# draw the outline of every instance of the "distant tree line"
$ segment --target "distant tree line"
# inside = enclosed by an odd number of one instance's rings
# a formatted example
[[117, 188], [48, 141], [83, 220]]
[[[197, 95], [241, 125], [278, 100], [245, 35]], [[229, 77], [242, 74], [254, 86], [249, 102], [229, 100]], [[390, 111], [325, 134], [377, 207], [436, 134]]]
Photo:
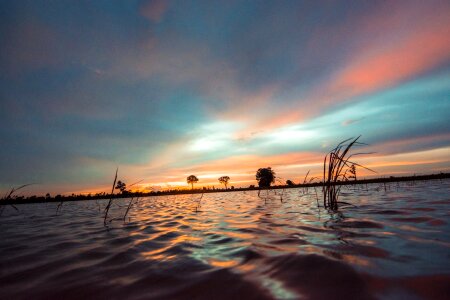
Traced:
[[[61, 195], [57, 194], [53, 198], [49, 192], [44, 196], [38, 196], [34, 195], [28, 197], [11, 194], [0, 199], [0, 205], [5, 205], [11, 203], [29, 203], [52, 202], [103, 199], [107, 198], [144, 197], [149, 196], [168, 195], [198, 193], [206, 193], [210, 192], [223, 191], [223, 189], [217, 189], [214, 187], [202, 187], [202, 189], [194, 189], [194, 184], [200, 180], [194, 175], [189, 175], [187, 181], [191, 186], [191, 190], [181, 189], [170, 189], [162, 191], [136, 192], [128, 190], [125, 182], [121, 180], [117, 181], [114, 188], [121, 192], [113, 195], [105, 192], [82, 194]], [[257, 169], [256, 178], [259, 186], [251, 185], [235, 189], [233, 185], [229, 190], [241, 191], [246, 190], [251, 190], [261, 188], [282, 188], [300, 186], [321, 186], [323, 182], [317, 182], [305, 181], [301, 184], [296, 184], [291, 180], [286, 180], [285, 185], [271, 186], [275, 183], [276, 175], [271, 167]], [[367, 179], [356, 179], [356, 171], [351, 166], [349, 178], [353, 180], [340, 181], [339, 184], [377, 183], [390, 182], [413, 181], [450, 178], [450, 173], [442, 173], [429, 175], [425, 175], [396, 177], [392, 176], [388, 177]], [[228, 185], [231, 180], [229, 176], [221, 176], [217, 181], [225, 186], [225, 190], [228, 190]]]

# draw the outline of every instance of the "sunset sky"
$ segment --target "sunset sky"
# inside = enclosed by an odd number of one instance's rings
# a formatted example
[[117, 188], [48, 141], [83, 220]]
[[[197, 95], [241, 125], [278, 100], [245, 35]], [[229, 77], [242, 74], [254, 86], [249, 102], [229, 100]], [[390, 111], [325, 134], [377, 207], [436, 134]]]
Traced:
[[360, 150], [377, 152], [357, 160], [376, 170], [378, 174], [359, 173], [363, 176], [382, 176], [450, 172], [450, 1], [330, 1], [100, 1], [0, 1], [0, 191], [28, 183], [37, 183], [22, 193], [74, 193], [109, 190], [117, 166], [120, 178], [128, 183], [141, 180], [140, 189], [187, 186], [186, 177], [194, 173], [200, 179], [198, 185], [219, 186], [217, 178], [223, 175], [231, 176], [230, 186], [247, 186], [254, 183], [257, 168], [271, 166], [282, 180], [301, 181], [309, 169], [313, 175], [319, 174], [324, 155], [339, 141], [359, 135], [369, 146]]

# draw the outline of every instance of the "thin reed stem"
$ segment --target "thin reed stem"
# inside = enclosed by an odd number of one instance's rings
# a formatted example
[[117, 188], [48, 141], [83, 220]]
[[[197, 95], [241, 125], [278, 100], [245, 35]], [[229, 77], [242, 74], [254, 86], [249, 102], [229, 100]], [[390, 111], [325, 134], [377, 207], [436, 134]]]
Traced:
[[104, 218], [104, 224], [106, 227], [106, 221], [108, 216], [109, 210], [111, 206], [113, 198], [114, 193], [114, 189], [116, 184], [118, 172], [118, 166], [116, 169], [115, 176], [112, 187], [110, 198], [108, 203], [106, 207], [105, 208], [104, 213], [105, 211]]

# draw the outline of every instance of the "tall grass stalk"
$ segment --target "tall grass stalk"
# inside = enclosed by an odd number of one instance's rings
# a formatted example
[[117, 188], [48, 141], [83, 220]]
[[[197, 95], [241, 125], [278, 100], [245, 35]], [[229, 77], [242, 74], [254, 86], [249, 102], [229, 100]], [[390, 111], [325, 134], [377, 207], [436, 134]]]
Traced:
[[[128, 205], [125, 213], [123, 219], [125, 223], [126, 217], [133, 204], [133, 201], [134, 197], [132, 197]], [[138, 203], [139, 197], [136, 198], [136, 203]]]
[[309, 175], [310, 171], [309, 169], [304, 179], [303, 184], [306, 184], [308, 175]]
[[112, 203], [114, 193], [114, 189], [116, 184], [118, 172], [118, 168], [116, 168], [115, 177], [113, 182], [112, 189], [109, 201], [106, 207], [105, 206], [104, 215], [104, 224], [106, 227], [106, 220], [108, 216], [108, 213]]
[[195, 211], [198, 212], [198, 208], [199, 209], [201, 205], [201, 201], [204, 195], [204, 193], [202, 193], [200, 198], [197, 202], [197, 205]]
[[[9, 193], [6, 193], [4, 197], [0, 200], [2, 201], [12, 200], [12, 195], [17, 191], [26, 187], [35, 184], [33, 183], [28, 183], [30, 184], [25, 184], [16, 188], [12, 188]], [[19, 211], [19, 209], [14, 205], [10, 203], [9, 205], [15, 209], [17, 211]], [[0, 216], [2, 212], [3, 214], [4, 206], [2, 206], [2, 210], [0, 212]]]
[[63, 198], [61, 198], [61, 200], [57, 207], [56, 211], [56, 215], [58, 215], [59, 209], [62, 207], [63, 203]]
[[349, 179], [347, 175], [350, 171], [351, 165], [354, 165], [376, 173], [376, 172], [366, 167], [349, 160], [355, 156], [365, 154], [371, 154], [373, 153], [350, 153], [353, 146], [367, 145], [358, 141], [361, 136], [356, 137], [358, 138], [351, 138], [341, 142], [325, 156], [323, 168], [323, 196], [324, 194], [323, 203], [324, 207], [333, 210], [338, 210], [338, 203], [344, 203], [338, 201], [340, 192], [342, 186], [337, 183], [343, 181], [348, 181]]

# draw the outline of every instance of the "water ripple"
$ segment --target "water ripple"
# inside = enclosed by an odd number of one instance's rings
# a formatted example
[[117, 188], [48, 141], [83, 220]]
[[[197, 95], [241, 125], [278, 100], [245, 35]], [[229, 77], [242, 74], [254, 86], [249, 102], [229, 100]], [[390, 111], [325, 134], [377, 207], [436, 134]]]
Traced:
[[449, 294], [450, 278], [449, 194], [450, 180], [427, 182], [388, 184], [386, 191], [377, 185], [343, 187], [342, 200], [357, 205], [332, 212], [317, 207], [316, 193], [307, 190], [287, 189], [280, 202], [280, 191], [264, 191], [259, 198], [256, 191], [208, 194], [203, 195], [200, 208], [196, 209], [199, 195], [166, 196], [141, 199], [123, 221], [124, 205], [128, 203], [127, 199], [117, 200], [111, 211], [112, 221], [104, 228], [101, 212], [107, 201], [99, 201], [100, 209], [94, 201], [66, 202], [57, 217], [53, 203], [21, 205], [19, 213], [7, 207], [0, 218], [0, 299], [76, 299], [85, 298], [108, 299], [295, 299], [299, 298], [316, 299], [442, 298]]

